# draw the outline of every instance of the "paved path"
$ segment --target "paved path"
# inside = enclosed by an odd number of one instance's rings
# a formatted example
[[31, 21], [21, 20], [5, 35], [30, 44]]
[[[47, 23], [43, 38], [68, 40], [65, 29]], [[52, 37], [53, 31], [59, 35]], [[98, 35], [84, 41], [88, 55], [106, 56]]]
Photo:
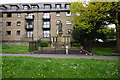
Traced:
[[51, 58], [80, 58], [93, 59], [107, 59], [116, 60], [120, 60], [120, 56], [99, 56], [95, 55], [91, 56], [87, 55], [75, 54], [1, 54], [0, 56], [25, 56], [34, 57], [38, 57]]

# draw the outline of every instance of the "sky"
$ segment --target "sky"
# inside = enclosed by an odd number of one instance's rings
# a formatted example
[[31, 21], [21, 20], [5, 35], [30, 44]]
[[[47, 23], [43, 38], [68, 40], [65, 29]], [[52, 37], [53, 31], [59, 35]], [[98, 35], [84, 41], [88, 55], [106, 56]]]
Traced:
[[76, 1], [78, 0], [0, 0], [0, 4], [4, 4], [17, 3], [32, 3], [45, 2], [65, 2]]

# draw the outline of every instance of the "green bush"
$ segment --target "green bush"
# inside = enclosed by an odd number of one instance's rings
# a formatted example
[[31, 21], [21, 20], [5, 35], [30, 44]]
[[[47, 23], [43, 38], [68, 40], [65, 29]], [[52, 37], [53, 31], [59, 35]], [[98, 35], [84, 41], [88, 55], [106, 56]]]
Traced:
[[80, 47], [82, 45], [79, 43], [72, 43], [72, 47]]
[[2, 49], [6, 49], [10, 48], [10, 46], [6, 44], [3, 44], [2, 47]]
[[40, 47], [48, 47], [48, 42], [46, 41], [41, 41], [40, 43]]

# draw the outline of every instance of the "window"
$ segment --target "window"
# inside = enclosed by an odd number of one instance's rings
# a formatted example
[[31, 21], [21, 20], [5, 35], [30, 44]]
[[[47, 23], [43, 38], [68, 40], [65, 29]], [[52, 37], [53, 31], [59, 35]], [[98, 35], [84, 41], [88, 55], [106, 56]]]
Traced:
[[66, 16], [71, 16], [71, 12], [66, 12]]
[[52, 39], [52, 43], [57, 42], [57, 37], [53, 37]]
[[60, 24], [61, 22], [62, 21], [58, 20], [56, 21], [56, 25]]
[[46, 38], [50, 37], [50, 31], [43, 31], [43, 37], [47, 37]]
[[66, 21], [66, 24], [73, 24], [69, 21]]
[[11, 22], [6, 22], [6, 26], [11, 26]]
[[11, 35], [11, 31], [6, 31], [6, 35]]
[[50, 13], [44, 13], [43, 18], [50, 18]]
[[2, 5], [2, 9], [5, 10], [8, 8], [4, 5]]
[[70, 37], [64, 37], [64, 42], [66, 43], [70, 43]]
[[33, 22], [28, 22], [26, 26], [26, 28], [29, 28], [27, 29], [32, 28], [33, 28], [33, 24], [34, 26]]
[[67, 34], [71, 34], [72, 33], [72, 29], [68, 29], [67, 32]]
[[11, 5], [11, 9], [14, 10], [18, 10], [18, 6], [16, 5]]
[[3, 25], [3, 22], [0, 22], [0, 27], [4, 26]]
[[24, 10], [28, 10], [29, 8], [29, 6], [28, 5], [24, 5], [23, 8]]
[[65, 4], [65, 8], [68, 9], [69, 9], [69, 4]]
[[61, 8], [61, 4], [56, 4], [55, 7], [56, 9], [60, 9]]
[[27, 25], [33, 25], [33, 22], [28, 22]]
[[12, 17], [12, 13], [7, 13], [7, 17]]
[[17, 17], [21, 17], [21, 13], [19, 13], [18, 12]]
[[33, 31], [27, 31], [27, 36], [28, 38], [32, 38], [33, 36]]
[[26, 14], [25, 19], [34, 19], [34, 17], [33, 13], [27, 13], [27, 16]]
[[51, 5], [49, 4], [45, 4], [44, 7], [46, 9], [50, 9], [51, 7]]
[[18, 30], [17, 32], [16, 30], [16, 35], [20, 35], [20, 30]]
[[56, 16], [60, 16], [60, 12], [56, 12]]
[[21, 22], [19, 21], [17, 21], [17, 26], [20, 26], [21, 24]]
[[44, 22], [43, 23], [43, 28], [50, 28], [50, 22], [48, 21]]
[[31, 6], [33, 10], [37, 10], [38, 8], [38, 6], [37, 5], [33, 5]]

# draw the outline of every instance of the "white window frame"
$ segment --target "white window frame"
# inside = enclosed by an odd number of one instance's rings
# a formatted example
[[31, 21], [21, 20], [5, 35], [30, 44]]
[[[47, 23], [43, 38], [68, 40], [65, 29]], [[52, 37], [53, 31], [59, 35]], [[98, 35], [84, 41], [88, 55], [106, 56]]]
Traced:
[[68, 39], [67, 41], [67, 37], [64, 37], [64, 42], [67, 43]]
[[64, 37], [64, 43], [70, 43], [70, 37]]
[[49, 5], [44, 5], [45, 10], [46, 9], [50, 9], [51, 7], [51, 5], [47, 4]]
[[[6, 31], [6, 35], [11, 35], [11, 31]], [[7, 33], [10, 32], [10, 34]]]
[[65, 5], [66, 9], [69, 9], [69, 6], [71, 5], [67, 4]]
[[[6, 22], [6, 26], [11, 26], [12, 23], [10, 22]], [[11, 25], [8, 25], [9, 24]]]
[[61, 5], [59, 4], [57, 4], [55, 5], [56, 9], [60, 9], [61, 7]]
[[16, 32], [16, 36], [17, 35], [20, 35], [20, 33], [18, 34], [18, 31], [20, 32], [20, 30], [18, 30]]
[[17, 21], [17, 26], [20, 26], [21, 25], [21, 21]]
[[71, 12], [66, 12], [66, 16], [71, 16]]
[[50, 22], [49, 21], [45, 21], [44, 23], [43, 21], [43, 28], [50, 28]]
[[52, 43], [57, 42], [57, 37], [53, 37], [52, 39]]
[[17, 17], [21, 17], [21, 13], [17, 13]]
[[28, 5], [24, 6], [23, 7], [24, 10], [28, 10], [30, 8], [27, 6]]
[[12, 11], [13, 10], [17, 10], [19, 8], [15, 5], [13, 6], [11, 6]]
[[72, 29], [67, 29], [67, 34], [71, 34], [72, 33]]
[[46, 18], [50, 18], [50, 13], [44, 13], [43, 17]]
[[45, 38], [49, 38], [50, 36], [50, 30], [46, 30], [44, 31], [43, 32], [43, 37]]
[[68, 25], [69, 25], [73, 24], [69, 21], [66, 21], [67, 26]]
[[60, 16], [60, 12], [56, 12], [56, 16]]
[[37, 10], [38, 8], [38, 6], [37, 5], [33, 5], [30, 7], [34, 10]]
[[33, 36], [33, 31], [27, 31], [27, 36], [28, 38], [32, 38]]

